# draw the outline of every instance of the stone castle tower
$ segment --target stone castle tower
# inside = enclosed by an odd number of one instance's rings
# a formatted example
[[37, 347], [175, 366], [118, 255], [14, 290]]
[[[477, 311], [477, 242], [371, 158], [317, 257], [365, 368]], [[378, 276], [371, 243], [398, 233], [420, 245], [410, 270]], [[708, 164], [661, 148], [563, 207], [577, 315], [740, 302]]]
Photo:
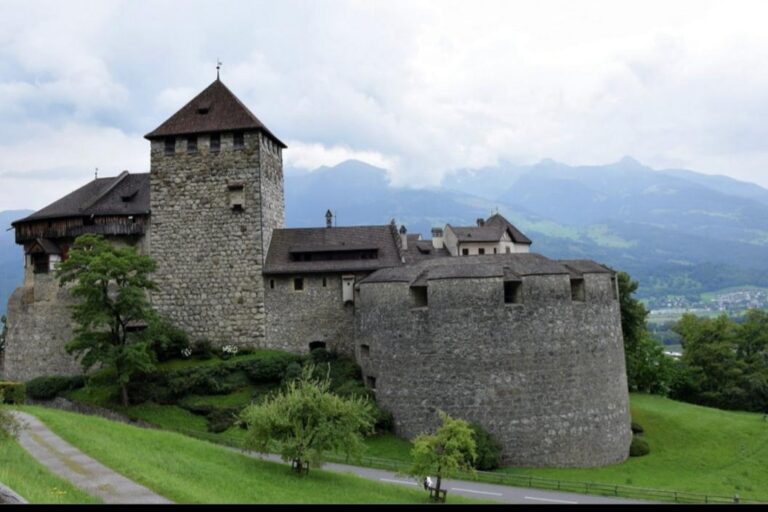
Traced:
[[159, 290], [151, 295], [156, 309], [190, 334], [194, 340], [207, 339], [215, 344], [232, 343], [240, 345], [263, 346], [265, 334], [264, 287], [262, 269], [273, 231], [284, 226], [284, 205], [282, 151], [286, 146], [265, 127], [218, 78], [213, 83], [152, 132], [145, 136], [151, 143], [149, 252], [158, 264], [155, 278]]

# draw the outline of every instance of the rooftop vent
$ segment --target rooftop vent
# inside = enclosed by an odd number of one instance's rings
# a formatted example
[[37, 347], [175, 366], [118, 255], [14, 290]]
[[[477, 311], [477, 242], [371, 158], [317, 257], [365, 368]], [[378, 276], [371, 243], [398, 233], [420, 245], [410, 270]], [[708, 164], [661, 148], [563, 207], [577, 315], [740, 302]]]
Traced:
[[199, 105], [197, 108], [197, 113], [201, 115], [205, 115], [209, 113], [210, 109], [210, 105]]

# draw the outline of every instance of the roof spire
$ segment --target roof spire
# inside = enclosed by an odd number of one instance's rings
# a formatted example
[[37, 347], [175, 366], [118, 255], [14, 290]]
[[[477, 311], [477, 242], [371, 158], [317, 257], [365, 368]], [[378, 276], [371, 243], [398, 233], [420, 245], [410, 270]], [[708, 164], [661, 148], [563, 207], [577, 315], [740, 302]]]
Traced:
[[98, 179], [98, 167], [95, 167], [94, 178], [94, 179]]
[[220, 67], [222, 66], [222, 62], [217, 58], [217, 64], [216, 68], [217, 72], [217, 81], [220, 80]]

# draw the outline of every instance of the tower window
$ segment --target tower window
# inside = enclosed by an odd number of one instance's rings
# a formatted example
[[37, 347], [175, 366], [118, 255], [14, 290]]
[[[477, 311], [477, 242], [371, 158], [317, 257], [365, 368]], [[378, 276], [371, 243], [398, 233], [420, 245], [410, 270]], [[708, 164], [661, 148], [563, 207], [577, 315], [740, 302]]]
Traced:
[[509, 253], [507, 254], [511, 253], [511, 247], [507, 246], [506, 249], [506, 253]]
[[220, 134], [216, 133], [217, 134], [212, 134], [210, 137], [210, 152], [212, 153], [216, 153], [220, 152], [221, 142]]
[[233, 145], [234, 149], [242, 149], [244, 146], [244, 136], [243, 132], [234, 132], [233, 137]]
[[575, 278], [570, 280], [571, 288], [571, 297], [572, 301], [578, 301], [582, 302], [585, 300], [584, 279], [582, 278]]
[[497, 248], [494, 247], [493, 249], [493, 253], [496, 254], [497, 254]]
[[304, 288], [304, 279], [300, 277], [298, 278], [294, 278], [294, 290], [299, 291], [303, 290]]
[[611, 287], [613, 301], [618, 299], [617, 292], [617, 281], [615, 276], [611, 278]]
[[275, 287], [275, 283], [274, 279], [270, 279], [270, 289], [274, 289]]
[[242, 211], [244, 208], [244, 185], [241, 183], [233, 183], [228, 186], [230, 204], [230, 208], [235, 211]]
[[197, 153], [197, 136], [189, 136], [187, 139], [187, 152], [188, 154], [192, 154]]
[[368, 388], [372, 389], [376, 389], [376, 378], [372, 376], [366, 376], [366, 381]]
[[175, 154], [175, 138], [173, 137], [167, 137], [164, 141], [164, 151], [165, 155], [171, 155]]
[[368, 357], [370, 354], [370, 346], [366, 344], [361, 344], [360, 347], [360, 351], [362, 356]]
[[324, 277], [322, 279], [322, 286], [325, 287], [327, 286], [327, 279], [328, 278]]
[[428, 307], [428, 301], [427, 286], [416, 286], [410, 288], [413, 301], [413, 307]]
[[522, 303], [522, 299], [521, 288], [522, 283], [518, 281], [504, 281], [504, 302], [507, 304], [517, 304]]

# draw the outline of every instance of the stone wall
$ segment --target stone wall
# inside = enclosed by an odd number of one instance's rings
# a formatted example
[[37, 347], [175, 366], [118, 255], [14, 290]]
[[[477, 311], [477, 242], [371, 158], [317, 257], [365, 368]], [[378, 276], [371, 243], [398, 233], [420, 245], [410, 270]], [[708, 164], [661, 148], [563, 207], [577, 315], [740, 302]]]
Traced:
[[53, 274], [36, 274], [33, 279], [15, 290], [9, 299], [7, 312], [8, 328], [5, 351], [4, 372], [4, 379], [25, 381], [43, 375], [76, 375], [83, 372], [74, 356], [66, 353], [63, 346], [71, 340], [73, 331], [69, 306], [75, 302], [66, 288], [60, 288]]
[[[266, 294], [267, 326], [267, 347], [302, 353], [309, 351], [309, 343], [317, 341], [326, 342], [326, 349], [333, 350], [354, 356], [355, 315], [355, 305], [342, 303], [342, 274], [314, 274], [316, 275], [265, 276], [264, 283]], [[295, 277], [303, 277], [303, 290], [294, 290], [294, 281]], [[355, 280], [361, 280], [364, 274], [359, 274]]]
[[358, 307], [356, 353], [366, 378], [374, 377], [377, 402], [394, 414], [397, 433], [410, 438], [439, 426], [438, 409], [482, 425], [502, 443], [504, 462], [515, 465], [538, 466], [595, 466], [621, 462], [627, 458], [631, 435], [625, 367], [618, 301], [614, 300], [609, 273], [585, 275], [585, 302], [571, 302], [569, 275], [523, 276], [521, 304], [505, 304], [502, 278], [428, 280], [428, 307], [415, 307], [408, 283], [361, 283]]
[[[186, 139], [177, 138], [175, 155], [165, 156], [163, 141], [153, 141], [151, 149], [151, 227], [150, 252], [158, 264], [155, 276], [159, 290], [152, 295], [153, 305], [196, 340], [207, 339], [217, 345], [232, 343], [243, 346], [262, 346], [265, 338], [264, 292], [261, 271], [269, 239], [261, 237], [283, 223], [282, 175], [279, 151], [268, 155], [263, 150], [263, 136], [256, 131], [244, 134], [244, 149], [234, 149], [232, 133], [221, 134], [221, 150], [218, 154], [209, 153], [209, 136], [199, 136], [197, 154], [187, 154]], [[244, 184], [244, 207], [242, 211], [232, 210], [230, 203], [230, 186]]]

